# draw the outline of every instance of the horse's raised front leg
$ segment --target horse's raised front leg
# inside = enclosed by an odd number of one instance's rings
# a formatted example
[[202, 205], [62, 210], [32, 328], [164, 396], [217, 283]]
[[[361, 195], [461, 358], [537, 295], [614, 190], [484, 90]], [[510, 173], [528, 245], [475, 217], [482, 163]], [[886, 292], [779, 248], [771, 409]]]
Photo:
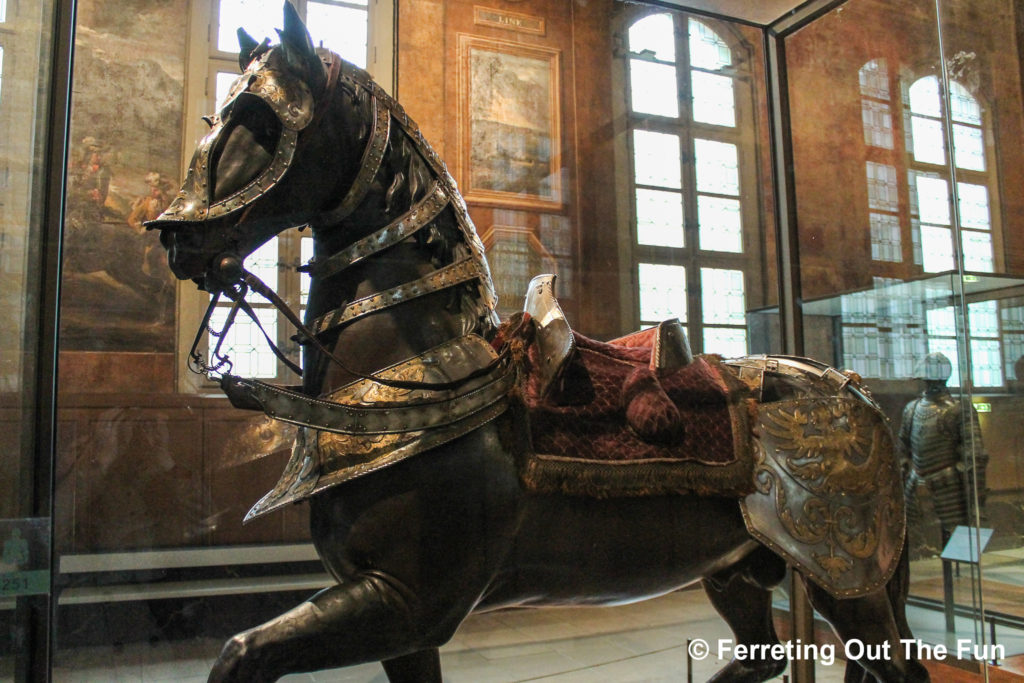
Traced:
[[229, 641], [209, 678], [212, 683], [273, 681], [286, 674], [382, 661], [391, 682], [440, 682], [437, 648], [447, 642], [486, 590], [510, 546], [517, 518], [518, 480], [511, 459], [502, 448], [495, 422], [449, 444], [318, 494], [309, 500], [312, 538], [325, 565], [339, 582], [292, 610]]
[[210, 683], [258, 683], [274, 681], [289, 673], [333, 668], [381, 660], [392, 683], [410, 682], [441, 683], [440, 666], [436, 648], [419, 645], [413, 615], [417, 607], [410, 602], [413, 598], [401, 587], [385, 576], [372, 573], [352, 583], [330, 587], [290, 611], [257, 627], [234, 636], [225, 646], [209, 677]]

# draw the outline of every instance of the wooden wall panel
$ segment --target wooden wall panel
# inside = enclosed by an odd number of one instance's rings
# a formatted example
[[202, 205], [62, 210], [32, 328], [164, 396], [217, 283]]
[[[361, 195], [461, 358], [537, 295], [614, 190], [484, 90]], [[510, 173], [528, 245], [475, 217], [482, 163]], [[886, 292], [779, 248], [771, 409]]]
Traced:
[[[308, 534], [295, 533], [293, 514], [277, 511], [243, 525], [242, 520], [252, 505], [276, 484], [290, 454], [289, 435], [294, 431], [289, 429], [282, 435], [281, 425], [260, 414], [230, 409], [212, 409], [205, 412], [204, 454], [206, 509], [204, 520], [210, 545], [218, 545], [296, 542], [308, 539]], [[268, 449], [275, 449], [272, 455], [255, 457]]]
[[231, 408], [225, 399], [170, 395], [94, 394], [63, 396], [59, 417], [57, 471], [57, 548], [63, 553], [78, 553], [176, 547], [293, 542], [309, 539], [303, 507], [279, 511], [244, 527], [241, 520], [253, 503], [275, 484], [283, 468], [288, 450], [261, 459], [252, 456], [262, 450], [260, 431], [251, 428], [265, 417]]
[[171, 547], [196, 544], [202, 542], [202, 426], [195, 413], [186, 409], [109, 407], [105, 409], [76, 411], [63, 417], [76, 420], [76, 436], [71, 445], [74, 452], [74, 474], [71, 480], [75, 496], [74, 545], [78, 551], [92, 551]]

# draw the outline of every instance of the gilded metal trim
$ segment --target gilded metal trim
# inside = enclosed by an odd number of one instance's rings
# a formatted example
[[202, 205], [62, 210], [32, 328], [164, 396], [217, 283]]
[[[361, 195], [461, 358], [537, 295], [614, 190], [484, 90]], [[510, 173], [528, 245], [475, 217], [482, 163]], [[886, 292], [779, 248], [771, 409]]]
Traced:
[[432, 272], [416, 280], [359, 299], [347, 305], [333, 310], [317, 318], [309, 327], [315, 334], [320, 334], [365, 316], [404, 302], [472, 280], [482, 277], [480, 263], [471, 258], [467, 258]]
[[386, 434], [401, 433], [451, 424], [503, 398], [511, 389], [514, 383], [514, 373], [506, 370], [486, 385], [451, 398], [437, 400], [368, 406], [344, 404], [312, 397], [257, 380], [235, 377], [230, 379], [233, 391], [246, 394], [259, 405], [268, 416], [293, 424], [333, 432], [351, 434]]
[[757, 489], [740, 503], [748, 531], [837, 598], [856, 597], [879, 589], [891, 578], [903, 547], [905, 533], [902, 482], [895, 465], [893, 439], [883, 416], [872, 406], [858, 399], [832, 396], [794, 399], [763, 404], [759, 407], [755, 459], [755, 485]]
[[315, 277], [328, 278], [367, 257], [380, 252], [406, 239], [427, 225], [436, 218], [448, 203], [448, 199], [440, 185], [436, 181], [425, 197], [399, 218], [386, 226], [323, 260], [310, 262], [309, 272]]

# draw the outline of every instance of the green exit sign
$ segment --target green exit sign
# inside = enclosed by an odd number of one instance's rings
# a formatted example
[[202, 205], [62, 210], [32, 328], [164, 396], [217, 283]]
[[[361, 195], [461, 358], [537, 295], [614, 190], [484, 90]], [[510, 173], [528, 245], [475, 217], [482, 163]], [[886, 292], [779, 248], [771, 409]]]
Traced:
[[975, 410], [979, 413], [990, 413], [992, 409], [991, 404], [986, 402], [982, 402], [980, 403], [975, 403], [974, 406]]

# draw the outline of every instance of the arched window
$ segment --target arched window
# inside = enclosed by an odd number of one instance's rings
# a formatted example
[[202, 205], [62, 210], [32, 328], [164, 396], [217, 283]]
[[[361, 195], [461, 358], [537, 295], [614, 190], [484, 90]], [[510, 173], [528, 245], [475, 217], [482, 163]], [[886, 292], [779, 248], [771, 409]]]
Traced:
[[[865, 148], [868, 215], [870, 224], [872, 271], [877, 286], [885, 287], [926, 274], [957, 269], [954, 226], [959, 218], [964, 271], [994, 272], [996, 268], [995, 220], [989, 198], [997, 182], [986, 153], [985, 121], [981, 104], [961, 83], [951, 82], [949, 97], [955, 188], [949, 158], [944, 96], [937, 75], [905, 79], [904, 91], [896, 77], [906, 75], [882, 57], [866, 62], [858, 72]], [[955, 367], [951, 385], [959, 382], [955, 311], [940, 298], [877, 299], [871, 291], [844, 297], [843, 349], [845, 365], [869, 377], [895, 378], [910, 377], [918, 359], [930, 351], [943, 351]], [[974, 386], [1002, 386], [1004, 364], [998, 330], [1000, 313], [993, 302], [978, 302], [967, 306]], [[866, 303], [875, 308], [867, 317], [859, 315], [859, 307]], [[903, 119], [894, 120], [893, 112], [903, 108]], [[1003, 311], [1004, 326], [1011, 323]]]
[[868, 62], [860, 69], [859, 74], [864, 139], [868, 150], [868, 159], [866, 163], [872, 260], [898, 263], [903, 261], [902, 242], [896, 166], [893, 159], [894, 139], [888, 64], [886, 59], [876, 59]]
[[745, 208], [745, 196], [756, 197], [756, 170], [744, 171], [743, 160], [752, 165], [754, 154], [748, 150], [752, 120], [746, 55], [717, 23], [668, 12], [645, 15], [631, 23], [626, 31], [628, 68], [627, 118], [632, 188], [632, 247], [639, 325], [651, 325], [675, 316], [687, 325], [694, 350], [733, 356], [747, 353], [746, 298], [752, 220], [756, 221], [756, 210]]
[[953, 190], [960, 221], [963, 270], [992, 273], [995, 269], [992, 216], [990, 208], [989, 189], [992, 182], [985, 151], [982, 109], [975, 97], [959, 83], [951, 80], [949, 96], [953, 146], [953, 160], [957, 176], [955, 189], [950, 176], [943, 99], [938, 78], [933, 75], [917, 79], [908, 89], [909, 145], [912, 225], [920, 233], [921, 265], [927, 273], [956, 268], [950, 195]]

